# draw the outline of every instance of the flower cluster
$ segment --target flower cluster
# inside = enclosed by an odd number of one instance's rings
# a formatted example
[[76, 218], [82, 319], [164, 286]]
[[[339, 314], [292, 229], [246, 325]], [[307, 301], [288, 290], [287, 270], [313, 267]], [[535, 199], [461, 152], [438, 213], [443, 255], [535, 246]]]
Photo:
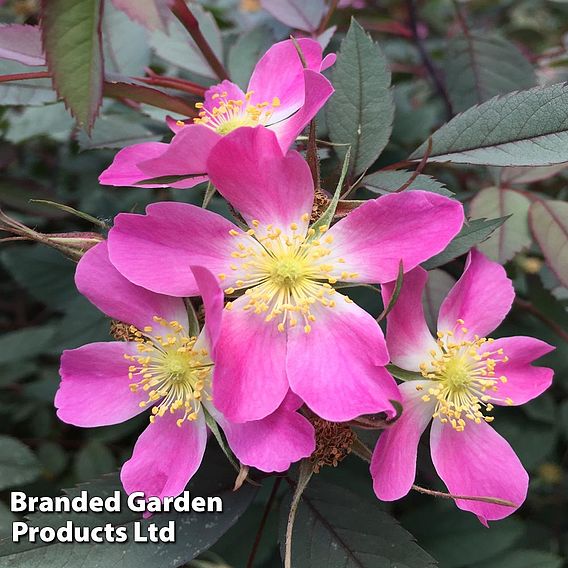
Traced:
[[[433, 337], [424, 320], [421, 296], [429, 274], [419, 265], [444, 249], [463, 227], [464, 215], [460, 202], [432, 192], [409, 190], [366, 201], [336, 223], [313, 220], [315, 189], [311, 169], [300, 153], [290, 147], [334, 91], [321, 72], [335, 61], [312, 39], [275, 44], [259, 61], [246, 92], [226, 80], [208, 90], [193, 121], [168, 121], [175, 134], [170, 143], [143, 143], [122, 149], [100, 179], [101, 183], [128, 186], [189, 188], [207, 179], [235, 211], [235, 223], [202, 207], [172, 201], [151, 204], [144, 214], [119, 214], [106, 240], [88, 251], [79, 262], [75, 279], [79, 291], [112, 319], [116, 341], [88, 345], [62, 354], [60, 387], [55, 402], [62, 421], [86, 427], [114, 424], [148, 411], [150, 421], [121, 472], [126, 492], [141, 491], [160, 498], [180, 494], [201, 463], [209, 428], [222, 430], [231, 451], [241, 463], [267, 472], [284, 471], [295, 461], [311, 457], [316, 466], [339, 461], [354, 441], [348, 423], [366, 415], [386, 414], [385, 427], [373, 454], [371, 469], [376, 495], [385, 501], [403, 497], [414, 484], [418, 441], [431, 421], [431, 459], [459, 507], [474, 512], [483, 523], [509, 515], [526, 497], [527, 475], [509, 444], [491, 428], [493, 405], [520, 405], [544, 391], [551, 384], [552, 370], [530, 365], [552, 347], [531, 337], [488, 338], [510, 309], [515, 292], [502, 267], [472, 250], [464, 272], [441, 306], [438, 327]], [[349, 296], [350, 286], [380, 284], [385, 306], [395, 300], [387, 318], [386, 340], [377, 321]], [[196, 329], [196, 319], [188, 317], [187, 302], [200, 296], [206, 317], [202, 330]], [[317, 449], [315, 424], [326, 438], [341, 437], [332, 453]], [[391, 363], [416, 375], [399, 386], [386, 366]]]

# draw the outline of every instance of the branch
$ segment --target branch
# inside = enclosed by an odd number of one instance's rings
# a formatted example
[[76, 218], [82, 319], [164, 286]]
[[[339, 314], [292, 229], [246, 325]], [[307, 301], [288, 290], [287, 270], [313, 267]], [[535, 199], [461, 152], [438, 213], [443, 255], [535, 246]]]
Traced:
[[177, 90], [202, 97], [205, 95], [206, 88], [202, 86], [183, 79], [168, 77], [164, 77], [155, 75], [148, 77], [135, 77], [136, 80], [149, 84]]
[[333, 15], [339, 4], [339, 0], [331, 0], [329, 8], [327, 12], [323, 18], [316, 32], [317, 36], [324, 32], [328, 25]]
[[524, 311], [528, 312], [537, 318], [546, 325], [563, 340], [568, 344], [568, 332], [563, 329], [560, 325], [543, 313], [531, 303], [525, 300], [518, 298], [514, 299], [514, 305]]
[[199, 23], [195, 17], [191, 12], [183, 0], [175, 0], [171, 9], [173, 13], [178, 19], [190, 34], [205, 58], [213, 70], [220, 80], [229, 80], [229, 76], [223, 65], [216, 55], [203, 35], [200, 29]]
[[445, 106], [448, 121], [453, 117], [453, 110], [449, 97], [442, 79], [420, 37], [418, 30], [418, 18], [416, 4], [416, 0], [406, 0], [408, 10], [409, 22], [412, 33], [413, 39], [420, 54], [422, 61], [430, 76], [435, 87], [443, 101]]

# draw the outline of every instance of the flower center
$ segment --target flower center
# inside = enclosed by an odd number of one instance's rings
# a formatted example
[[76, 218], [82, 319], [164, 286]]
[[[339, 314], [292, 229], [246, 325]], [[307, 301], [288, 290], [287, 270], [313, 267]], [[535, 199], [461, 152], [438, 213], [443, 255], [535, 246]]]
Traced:
[[[514, 404], [510, 398], [498, 399], [495, 394], [500, 384], [508, 382], [505, 376], [496, 376], [495, 368], [498, 363], [508, 362], [508, 357], [503, 355], [503, 349], [490, 350], [494, 339], [481, 338], [475, 334], [473, 341], [462, 338], [468, 331], [460, 318], [452, 331], [438, 332], [437, 350], [431, 350], [431, 360], [420, 364], [421, 374], [434, 383], [422, 397], [425, 402], [430, 402], [433, 396], [437, 401], [433, 417], [439, 418], [442, 423], [449, 423], [456, 431], [464, 431], [467, 419], [477, 423], [493, 421], [494, 417], [484, 415], [483, 411], [490, 412], [493, 408], [490, 400]], [[416, 390], [424, 390], [421, 385]]]
[[240, 99], [228, 99], [228, 92], [216, 93], [212, 96], [212, 100], [218, 100], [218, 106], [215, 106], [211, 111], [205, 108], [202, 102], [196, 103], [195, 107], [199, 110], [199, 117], [193, 119], [194, 123], [204, 125], [213, 130], [221, 135], [225, 135], [240, 127], [247, 126], [253, 127], [259, 124], [266, 125], [269, 121], [275, 109], [281, 104], [278, 98], [274, 97], [271, 103], [265, 102], [254, 104], [249, 103], [254, 92], [250, 91], [246, 93], [244, 100]]
[[[328, 228], [323, 226], [317, 231], [311, 227], [305, 235], [295, 222], [291, 224], [287, 233], [270, 225], [258, 232], [259, 221], [252, 221], [253, 229], [248, 229], [247, 234], [254, 238], [254, 242], [246, 242], [237, 230], [231, 230], [229, 234], [240, 239], [231, 256], [236, 260], [229, 267], [239, 275], [234, 287], [225, 288], [225, 293], [232, 295], [238, 290], [244, 290], [249, 302], [243, 308], [258, 314], [265, 314], [265, 321], [279, 320], [278, 330], [282, 332], [288, 327], [295, 327], [302, 319], [304, 331], [308, 334], [316, 318], [313, 312], [316, 306], [332, 308], [337, 304], [333, 298], [336, 291], [331, 285], [338, 281], [337, 273], [343, 282], [356, 278], [357, 274], [336, 270], [335, 263], [346, 263], [342, 257], [332, 261], [328, 260], [333, 251], [331, 235], [325, 235]], [[304, 224], [310, 219], [307, 212], [301, 217]], [[221, 280], [227, 279], [227, 274], [218, 274]], [[231, 309], [233, 304], [229, 302], [226, 308]], [[345, 296], [341, 296], [345, 301], [352, 302]]]
[[134, 392], [147, 391], [148, 400], [140, 402], [141, 407], [152, 406], [150, 422], [154, 422], [156, 418], [164, 416], [167, 412], [174, 413], [178, 411], [183, 414], [177, 421], [177, 425], [181, 427], [184, 421], [197, 419], [204, 395], [210, 400], [210, 373], [212, 364], [205, 349], [195, 349], [196, 337], [188, 337], [180, 323], [154, 316], [157, 327], [147, 326], [142, 332], [131, 326], [130, 331], [137, 345], [138, 355], [125, 354], [124, 357], [132, 363], [129, 368], [130, 390]]

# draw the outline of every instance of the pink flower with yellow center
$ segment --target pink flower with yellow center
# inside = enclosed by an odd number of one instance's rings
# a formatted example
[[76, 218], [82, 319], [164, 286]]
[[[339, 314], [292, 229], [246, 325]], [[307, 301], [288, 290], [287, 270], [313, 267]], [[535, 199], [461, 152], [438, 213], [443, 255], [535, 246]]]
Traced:
[[213, 392], [216, 406], [235, 423], [260, 419], [277, 409], [290, 388], [318, 415], [330, 421], [346, 421], [365, 413], [394, 412], [390, 400], [399, 398], [394, 380], [383, 367], [390, 361], [382, 333], [374, 318], [338, 289], [343, 285], [390, 282], [397, 277], [401, 260], [406, 271], [442, 250], [459, 231], [463, 222], [463, 208], [458, 202], [429, 192], [413, 191], [372, 199], [331, 227], [309, 227], [315, 191], [309, 167], [297, 151], [283, 152], [274, 133], [262, 127], [242, 128], [226, 136], [217, 144], [207, 164], [211, 179], [218, 190], [242, 216], [250, 228], [244, 230], [215, 213], [185, 203], [154, 203], [147, 208], [146, 215], [119, 214], [109, 236], [109, 253], [114, 266], [133, 283], [153, 291], [175, 296], [192, 296], [199, 293], [197, 283], [186, 267], [193, 265], [205, 266], [219, 279], [231, 301], [226, 308], [216, 353], [216, 368]]
[[214, 277], [203, 267], [186, 267], [203, 297], [206, 313], [206, 328], [196, 337], [189, 334], [189, 322], [183, 299], [154, 293], [133, 284], [118, 273], [109, 260], [106, 241], [87, 251], [77, 266], [76, 287], [109, 317], [124, 323], [114, 325], [126, 341], [94, 343], [63, 352], [60, 372], [62, 380], [55, 399], [58, 417], [65, 422], [82, 427], [96, 427], [120, 423], [148, 410], [150, 423], [136, 443], [132, 456], [121, 469], [121, 480], [127, 492], [142, 491], [148, 496], [175, 496], [181, 493], [201, 463], [207, 440], [206, 413], [223, 429], [230, 447], [241, 462], [267, 472], [287, 470], [292, 463], [311, 454], [315, 448], [315, 436], [313, 426], [296, 411], [302, 403], [294, 394], [288, 393], [275, 411], [261, 420], [240, 424], [232, 423], [219, 411], [212, 395], [215, 355], [222, 327], [223, 295]]
[[[431, 421], [430, 446], [434, 466], [452, 495], [474, 497], [487, 497], [505, 500], [519, 507], [525, 500], [528, 484], [528, 475], [510, 445], [490, 426], [494, 405], [520, 405], [536, 397], [550, 386], [553, 374], [552, 369], [531, 366], [532, 362], [555, 348], [533, 337], [513, 337], [494, 339], [487, 337], [504, 319], [514, 300], [514, 289], [502, 266], [489, 260], [481, 253], [474, 250], [469, 255], [463, 275], [450, 291], [441, 305], [435, 340], [429, 331], [423, 314], [422, 295], [429, 274], [419, 267], [406, 274], [399, 298], [387, 318], [387, 344], [394, 364], [406, 370], [420, 372], [424, 378], [406, 382], [400, 386], [404, 410], [400, 419], [382, 434], [375, 449], [371, 465], [375, 493], [381, 500], [396, 500], [407, 494], [414, 483], [418, 441]], [[482, 523], [507, 517], [516, 507], [456, 498], [457, 507], [475, 513]], [[393, 292], [393, 285], [383, 285], [383, 299], [387, 302]]]
[[[238, 128], [262, 125], [276, 133], [281, 148], [286, 151], [305, 127], [323, 106], [333, 92], [332, 84], [320, 73], [335, 62], [334, 53], [322, 58], [322, 49], [317, 41], [303, 38], [298, 43], [306, 64], [305, 69], [293, 41], [287, 40], [273, 45], [260, 60], [254, 70], [245, 93], [237, 85], [227, 80], [207, 90], [204, 101], [196, 104], [200, 115], [190, 123], [168, 120], [169, 127], [176, 133], [170, 144], [149, 142], [132, 145], [118, 152], [111, 166], [101, 174], [99, 181], [104, 185], [125, 186], [190, 188], [207, 179], [207, 159], [213, 147], [222, 137]], [[184, 177], [168, 183], [138, 184], [145, 180], [152, 180], [166, 176]]]

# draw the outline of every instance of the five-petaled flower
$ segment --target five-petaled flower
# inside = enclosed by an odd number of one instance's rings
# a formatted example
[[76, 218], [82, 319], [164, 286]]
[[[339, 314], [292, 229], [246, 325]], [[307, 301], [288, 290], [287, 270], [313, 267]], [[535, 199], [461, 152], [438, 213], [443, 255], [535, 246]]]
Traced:
[[463, 208], [457, 201], [432, 193], [416, 191], [390, 195], [368, 201], [332, 227], [309, 227], [315, 191], [309, 167], [298, 152], [283, 153], [274, 133], [262, 127], [238, 129], [218, 142], [207, 163], [214, 186], [243, 217], [250, 228], [243, 230], [221, 216], [198, 207], [180, 203], [158, 203], [148, 206], [146, 215], [120, 214], [109, 234], [109, 254], [114, 265], [130, 281], [155, 292], [184, 297], [199, 294], [198, 284], [186, 268], [194, 264], [208, 268], [219, 280], [232, 300], [227, 307], [216, 351], [217, 367], [213, 389], [216, 406], [230, 419], [239, 422], [264, 418], [277, 409], [290, 388], [319, 416], [330, 421], [346, 421], [363, 414], [394, 411], [390, 401], [399, 398], [395, 382], [384, 367], [390, 361], [382, 333], [374, 318], [336, 289], [341, 285], [395, 281], [401, 260], [407, 271], [442, 250], [463, 226]]
[[[255, 68], [245, 94], [237, 85], [226, 80], [208, 89], [203, 102], [196, 105], [200, 115], [190, 123], [168, 120], [169, 127], [176, 133], [170, 144], [155, 142], [140, 143], [122, 149], [116, 156], [112, 165], [102, 173], [99, 179], [102, 184], [120, 186], [134, 186], [145, 180], [153, 180], [157, 183], [140, 184], [144, 187], [163, 187], [188, 188], [207, 180], [207, 159], [213, 147], [225, 135], [240, 127], [262, 125], [276, 133], [281, 148], [286, 151], [298, 135], [322, 107], [333, 92], [332, 84], [320, 73], [335, 62], [334, 53], [322, 58], [322, 49], [317, 41], [305, 38], [297, 40], [306, 65], [306, 69], [295, 46], [291, 39], [273, 45], [260, 60]], [[168, 176], [175, 176], [175, 181], [157, 180]]]
[[[495, 340], [487, 337], [502, 321], [511, 307], [514, 297], [513, 287], [502, 266], [486, 258], [482, 253], [471, 250], [463, 275], [450, 291], [440, 307], [436, 340], [430, 334], [423, 315], [422, 296], [428, 275], [420, 266], [406, 275], [399, 298], [387, 318], [387, 344], [394, 364], [406, 370], [419, 371], [425, 379], [408, 381], [400, 386], [404, 410], [401, 418], [381, 435], [373, 455], [371, 469], [376, 495], [383, 500], [396, 500], [407, 494], [415, 479], [418, 442], [424, 430], [432, 422], [430, 441], [431, 456], [437, 471], [452, 495], [495, 498], [511, 502], [515, 507], [480, 501], [456, 499], [458, 508], [473, 512], [484, 523], [506, 517], [522, 504], [527, 494], [528, 475], [511, 447], [490, 425], [494, 405], [520, 405], [536, 397], [550, 386], [553, 374], [552, 369], [530, 366], [533, 361], [555, 348], [533, 337], [508, 337]], [[383, 286], [383, 297], [387, 302], [393, 292], [393, 285]]]
[[311, 454], [315, 448], [314, 429], [307, 419], [296, 412], [302, 402], [290, 392], [274, 412], [261, 420], [238, 425], [228, 421], [217, 408], [211, 394], [211, 384], [214, 373], [214, 355], [222, 325], [223, 295], [213, 275], [201, 267], [184, 267], [198, 284], [206, 309], [206, 326], [197, 338], [189, 334], [189, 321], [183, 299], [154, 293], [134, 285], [118, 273], [108, 259], [107, 243], [103, 242], [87, 252], [77, 266], [76, 281], [78, 289], [105, 314], [120, 322], [127, 341], [94, 343], [63, 352], [60, 372], [62, 379], [55, 401], [59, 419], [76, 426], [93, 427], [120, 423], [150, 409], [150, 423], [135, 445], [132, 457], [122, 468], [121, 479], [127, 492], [142, 491], [148, 496], [166, 497], [180, 494], [201, 463], [207, 440], [206, 412], [223, 429], [230, 447], [241, 462], [267, 472], [287, 470], [292, 463]]

